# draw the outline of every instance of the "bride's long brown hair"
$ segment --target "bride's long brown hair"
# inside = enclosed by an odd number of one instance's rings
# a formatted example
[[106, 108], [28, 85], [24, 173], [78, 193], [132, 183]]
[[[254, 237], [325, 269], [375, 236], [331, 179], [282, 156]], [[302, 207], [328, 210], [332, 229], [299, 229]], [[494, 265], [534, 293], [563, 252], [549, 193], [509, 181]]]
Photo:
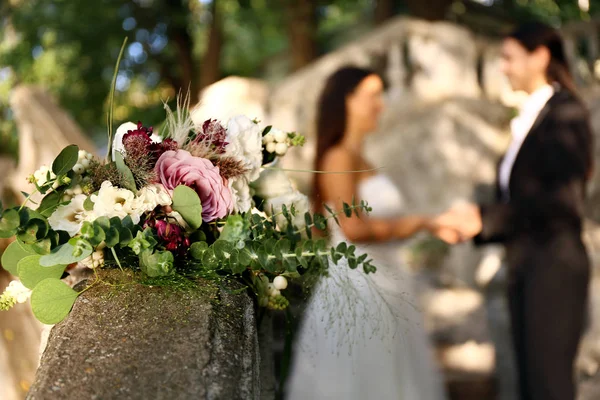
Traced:
[[[318, 171], [321, 170], [321, 164], [323, 157], [328, 151], [342, 140], [346, 129], [346, 120], [347, 116], [346, 103], [347, 98], [365, 78], [376, 73], [374, 71], [364, 68], [351, 66], [347, 66], [340, 69], [334, 73], [328, 78], [319, 98], [316, 123], [317, 145], [314, 165], [314, 169]], [[314, 205], [317, 210], [321, 210], [321, 204], [318, 174], [314, 174], [312, 196]]]

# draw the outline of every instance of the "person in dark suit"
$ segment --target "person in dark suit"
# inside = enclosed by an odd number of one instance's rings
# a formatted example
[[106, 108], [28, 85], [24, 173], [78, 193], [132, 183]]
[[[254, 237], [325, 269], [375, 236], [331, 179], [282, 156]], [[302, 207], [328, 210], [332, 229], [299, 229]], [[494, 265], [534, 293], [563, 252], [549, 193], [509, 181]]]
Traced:
[[501, 243], [505, 245], [509, 276], [508, 294], [514, 344], [516, 352], [521, 400], [575, 400], [575, 391], [573, 366], [586, 316], [590, 270], [590, 263], [581, 237], [586, 184], [592, 172], [592, 135], [588, 112], [578, 97], [570, 74], [561, 36], [555, 29], [540, 23], [530, 23], [519, 28], [505, 39], [503, 45], [503, 70], [515, 90], [522, 90], [529, 94], [517, 117], [511, 121], [512, 142], [499, 167], [497, 186], [498, 197], [496, 203], [484, 205], [469, 204], [456, 207], [446, 215], [466, 238], [474, 238], [476, 244]]

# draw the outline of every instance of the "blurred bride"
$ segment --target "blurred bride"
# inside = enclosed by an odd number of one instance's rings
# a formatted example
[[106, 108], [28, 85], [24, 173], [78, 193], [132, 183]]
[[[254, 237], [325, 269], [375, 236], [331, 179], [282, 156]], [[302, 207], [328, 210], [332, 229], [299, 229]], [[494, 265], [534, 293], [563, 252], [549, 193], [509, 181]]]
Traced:
[[432, 352], [413, 290], [413, 280], [399, 263], [400, 241], [425, 230], [449, 242], [458, 241], [457, 232], [438, 225], [436, 218], [417, 215], [404, 215], [401, 194], [388, 176], [374, 170], [361, 154], [366, 134], [375, 130], [382, 107], [383, 81], [378, 75], [366, 69], [346, 67], [333, 74], [327, 82], [320, 98], [317, 122], [317, 141], [316, 169], [327, 172], [362, 171], [367, 172], [317, 174], [314, 190], [317, 204], [325, 203], [335, 210], [341, 210], [342, 202], [351, 203], [354, 198], [367, 201], [374, 211], [368, 217], [341, 219], [339, 227], [332, 224], [329, 232], [332, 243], [347, 241], [356, 244], [358, 252], [366, 252], [373, 259], [378, 271], [368, 276], [360, 269], [352, 270], [342, 260], [338, 265], [330, 264], [329, 275], [317, 285], [307, 307], [297, 341], [287, 396], [290, 400], [311, 399], [441, 400], [445, 398], [442, 379], [434, 364]]

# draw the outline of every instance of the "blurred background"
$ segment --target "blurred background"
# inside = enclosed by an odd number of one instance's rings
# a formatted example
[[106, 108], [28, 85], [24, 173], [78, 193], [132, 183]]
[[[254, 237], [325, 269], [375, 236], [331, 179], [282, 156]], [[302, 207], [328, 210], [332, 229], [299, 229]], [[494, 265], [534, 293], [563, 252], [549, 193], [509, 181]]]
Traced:
[[[172, 106], [179, 91], [190, 92], [194, 119], [223, 118], [240, 113], [308, 136], [308, 144], [286, 156], [285, 167], [312, 168], [316, 99], [327, 76], [342, 65], [351, 64], [372, 67], [386, 79], [386, 110], [379, 130], [365, 149], [368, 157], [385, 171], [403, 191], [407, 212], [440, 212], [459, 200], [485, 200], [490, 194], [497, 160], [509, 143], [508, 123], [524, 95], [512, 92], [500, 72], [500, 45], [502, 36], [518, 23], [535, 17], [562, 29], [573, 71], [582, 96], [591, 109], [595, 133], [600, 132], [600, 0], [97, 0], [0, 0], [0, 195], [5, 203], [18, 202], [28, 188], [24, 178], [44, 163], [49, 164], [65, 144], [72, 143], [103, 156], [106, 150], [106, 119], [110, 84], [119, 51], [125, 36], [128, 42], [117, 78], [114, 123], [140, 120], [147, 126], [160, 127], [165, 115], [163, 101]], [[468, 244], [450, 248], [422, 236], [405, 244], [401, 261], [414, 273], [422, 290], [421, 305], [452, 399], [515, 399], [508, 332], [501, 248], [475, 249]], [[36, 369], [39, 325], [30, 319], [25, 306], [0, 314], [0, 400], [23, 399]], [[596, 263], [591, 309], [593, 317], [576, 366], [583, 400], [600, 398], [600, 275], [600, 201], [597, 174], [590, 188], [586, 240]], [[311, 174], [297, 173], [292, 177], [299, 188], [308, 192]], [[0, 269], [0, 291], [11, 278]], [[600, 145], [595, 151], [600, 162]]]

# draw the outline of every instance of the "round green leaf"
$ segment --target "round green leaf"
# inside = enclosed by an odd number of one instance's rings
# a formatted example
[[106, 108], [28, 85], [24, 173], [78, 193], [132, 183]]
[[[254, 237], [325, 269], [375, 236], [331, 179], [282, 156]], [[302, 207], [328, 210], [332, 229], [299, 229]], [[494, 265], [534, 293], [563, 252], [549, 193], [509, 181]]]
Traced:
[[53, 278], [49, 278], [42, 281], [33, 289], [31, 297], [31, 304], [33, 312], [38, 320], [45, 324], [55, 324], [63, 320], [69, 313], [78, 295], [79, 294], [59, 279]]
[[183, 185], [178, 185], [173, 192], [173, 199], [172, 208], [179, 213], [189, 226], [194, 230], [199, 228], [202, 223], [202, 205], [197, 193], [192, 189]]
[[54, 174], [58, 176], [67, 174], [70, 170], [74, 167], [78, 160], [78, 154], [79, 148], [75, 145], [69, 145], [63, 149], [54, 161], [52, 165], [52, 170]]
[[93, 247], [82, 239], [80, 240], [81, 246], [77, 246], [77, 250], [82, 252], [76, 256], [73, 254], [76, 248], [72, 243], [66, 243], [52, 250], [50, 254], [42, 256], [40, 259], [40, 265], [47, 267], [58, 265], [68, 265], [72, 263], [80, 261], [88, 257], [93, 251]]
[[[15, 229], [19, 227], [20, 223], [20, 217], [18, 212], [14, 209], [10, 209], [5, 211], [0, 219], [0, 232], [6, 232], [7, 234], [10, 232], [14, 232]], [[6, 237], [13, 236], [11, 235]]]
[[23, 284], [27, 288], [32, 289], [40, 282], [48, 278], [53, 278], [60, 279], [66, 267], [65, 265], [57, 265], [50, 267], [42, 267], [39, 263], [41, 256], [39, 255], [32, 255], [24, 258], [19, 261], [18, 266], [19, 277]]
[[2, 267], [14, 276], [18, 276], [18, 262], [22, 259], [36, 253], [28, 246], [23, 244], [18, 241], [14, 241], [8, 246], [2, 255], [1, 261]]

